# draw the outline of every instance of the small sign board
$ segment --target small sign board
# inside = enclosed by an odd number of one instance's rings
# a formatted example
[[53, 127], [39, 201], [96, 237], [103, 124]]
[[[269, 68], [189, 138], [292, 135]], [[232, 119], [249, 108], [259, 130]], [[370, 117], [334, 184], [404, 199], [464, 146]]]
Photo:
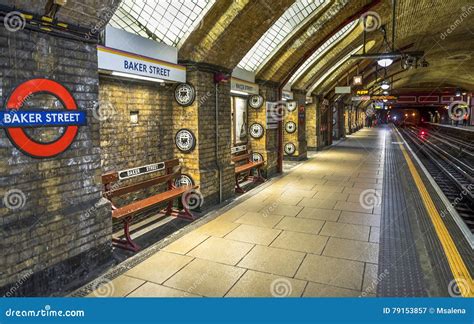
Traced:
[[160, 171], [165, 169], [165, 163], [163, 162], [158, 162], [160, 163], [156, 163], [138, 167], [124, 170], [118, 172], [119, 178], [119, 180], [123, 180], [150, 173]]
[[350, 94], [351, 92], [351, 87], [349, 86], [342, 86], [338, 87], [335, 87], [335, 93], [338, 94]]
[[247, 146], [245, 145], [241, 145], [239, 146], [231, 147], [231, 154], [234, 154], [245, 151], [247, 150]]
[[360, 96], [364, 95], [368, 95], [369, 94], [369, 90], [365, 89], [361, 89], [363, 90], [358, 90], [356, 91], [356, 95]]

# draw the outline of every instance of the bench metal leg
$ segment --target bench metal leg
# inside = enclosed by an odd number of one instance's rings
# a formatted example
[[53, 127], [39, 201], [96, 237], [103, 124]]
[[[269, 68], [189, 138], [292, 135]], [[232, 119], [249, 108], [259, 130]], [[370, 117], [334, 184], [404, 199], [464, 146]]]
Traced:
[[125, 238], [123, 239], [118, 239], [114, 238], [112, 239], [113, 245], [114, 246], [134, 252], [140, 251], [140, 247], [136, 244], [133, 241], [130, 235], [130, 225], [131, 219], [128, 218], [124, 220], [124, 232]]
[[241, 194], [245, 193], [245, 190], [240, 187], [239, 180], [239, 174], [236, 174], [235, 177], [235, 190], [237, 193], [241, 193]]
[[173, 210], [173, 200], [172, 200], [168, 202], [165, 214], [166, 215], [168, 216], [172, 214]]
[[256, 181], [265, 182], [266, 180], [262, 175], [260, 168], [258, 168], [257, 171], [257, 176]]

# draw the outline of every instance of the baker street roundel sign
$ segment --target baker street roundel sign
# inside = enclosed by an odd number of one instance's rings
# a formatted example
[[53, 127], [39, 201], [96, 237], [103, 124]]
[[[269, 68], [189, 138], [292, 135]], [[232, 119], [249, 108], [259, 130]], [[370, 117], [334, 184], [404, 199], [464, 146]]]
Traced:
[[297, 127], [295, 122], [291, 121], [288, 121], [285, 125], [285, 129], [287, 133], [291, 134], [295, 132]]
[[250, 134], [252, 138], [256, 139], [260, 139], [264, 134], [264, 129], [262, 125], [258, 123], [255, 123], [250, 126]]
[[296, 152], [296, 148], [294, 144], [290, 142], [290, 143], [285, 144], [284, 150], [286, 154], [291, 156], [292, 155]]
[[249, 104], [250, 107], [254, 109], [258, 109], [262, 107], [264, 100], [264, 98], [260, 95], [251, 95], [248, 100]]
[[[13, 145], [22, 152], [34, 158], [49, 158], [60, 154], [69, 148], [78, 134], [79, 126], [85, 126], [87, 123], [87, 115], [85, 111], [79, 111], [75, 100], [70, 92], [62, 85], [55, 81], [47, 79], [32, 79], [21, 84], [12, 92], [7, 101], [6, 106], [6, 110], [0, 111], [0, 128], [4, 128], [8, 137]], [[54, 96], [62, 105], [66, 109], [58, 110], [38, 108], [22, 109], [27, 100], [31, 100], [35, 94], [48, 94]], [[59, 137], [49, 142], [42, 142], [35, 139], [24, 129], [31, 128], [43, 128], [45, 127], [61, 127], [62, 131]]]
[[178, 104], [185, 107], [185, 106], [189, 106], [194, 102], [196, 95], [195, 89], [194, 88], [191, 84], [185, 83], [180, 83], [175, 89], [175, 99]]
[[190, 152], [194, 149], [196, 144], [196, 140], [194, 135], [190, 130], [186, 129], [180, 129], [176, 134], [175, 141], [177, 148], [181, 151], [185, 153], [189, 153]]

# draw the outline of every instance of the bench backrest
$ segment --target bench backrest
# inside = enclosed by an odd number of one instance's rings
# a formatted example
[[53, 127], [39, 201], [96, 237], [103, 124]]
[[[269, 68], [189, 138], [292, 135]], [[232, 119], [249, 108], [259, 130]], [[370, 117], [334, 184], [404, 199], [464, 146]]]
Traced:
[[231, 158], [232, 162], [237, 163], [247, 163], [252, 161], [252, 157], [253, 155], [252, 151], [247, 151], [247, 153], [236, 155], [232, 156]]
[[[175, 168], [179, 166], [179, 158], [171, 160], [120, 171], [113, 171], [102, 175], [102, 181], [104, 185], [104, 195], [108, 198], [116, 197], [144, 189], [156, 185], [164, 183], [168, 183], [168, 189], [172, 189], [174, 186], [174, 180], [180, 176], [181, 172], [180, 168]], [[158, 175], [149, 179], [137, 182], [129, 185], [121, 186], [119, 184], [121, 180], [126, 180], [134, 178], [139, 178], [142, 176], [160, 172], [165, 172], [161, 175]]]

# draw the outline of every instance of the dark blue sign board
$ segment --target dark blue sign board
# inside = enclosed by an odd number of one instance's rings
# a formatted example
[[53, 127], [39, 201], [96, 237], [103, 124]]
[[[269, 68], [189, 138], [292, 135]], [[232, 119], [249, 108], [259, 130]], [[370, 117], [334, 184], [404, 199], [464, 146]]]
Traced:
[[66, 126], [85, 126], [87, 123], [87, 115], [85, 111], [71, 110], [72, 111], [64, 110], [32, 110], [28, 111], [24, 110], [11, 110], [9, 111], [0, 111], [0, 127], [6, 128], [15, 127], [43, 127]]

